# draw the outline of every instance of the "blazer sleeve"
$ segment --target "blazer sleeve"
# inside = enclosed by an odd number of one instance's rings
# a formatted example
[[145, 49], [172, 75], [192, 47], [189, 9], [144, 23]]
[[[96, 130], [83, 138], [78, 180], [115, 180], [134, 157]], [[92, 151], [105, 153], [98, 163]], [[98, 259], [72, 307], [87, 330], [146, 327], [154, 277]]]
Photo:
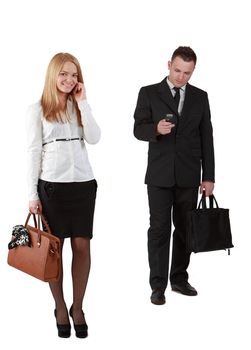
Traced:
[[209, 103], [207, 93], [206, 95], [204, 113], [200, 126], [201, 143], [202, 155], [202, 181], [210, 181], [215, 182], [215, 168], [214, 151], [213, 134], [213, 130], [211, 120], [211, 116]]
[[144, 141], [155, 142], [158, 140], [157, 131], [157, 123], [154, 122], [152, 118], [152, 111], [147, 91], [148, 90], [144, 87], [140, 89], [137, 102], [136, 108], [134, 114], [134, 136], [138, 139]]

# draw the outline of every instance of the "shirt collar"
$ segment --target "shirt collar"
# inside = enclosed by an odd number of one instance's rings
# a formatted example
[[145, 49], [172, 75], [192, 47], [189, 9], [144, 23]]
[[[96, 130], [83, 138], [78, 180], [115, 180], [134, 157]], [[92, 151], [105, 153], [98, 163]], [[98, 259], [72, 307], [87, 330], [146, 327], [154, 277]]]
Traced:
[[[175, 87], [170, 81], [168, 78], [168, 76], [166, 79], [167, 83], [169, 86], [171, 90]], [[186, 86], [188, 84], [186, 84], [181, 87], [179, 88], [184, 92], [185, 92]]]

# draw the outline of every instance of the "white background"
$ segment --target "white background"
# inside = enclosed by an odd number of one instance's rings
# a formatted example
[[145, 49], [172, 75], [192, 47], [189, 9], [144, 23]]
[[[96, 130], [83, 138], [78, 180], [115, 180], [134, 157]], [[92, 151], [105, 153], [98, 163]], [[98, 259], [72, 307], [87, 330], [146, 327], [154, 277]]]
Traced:
[[[95, 0], [21, 1], [9, 0], [0, 4], [0, 26], [1, 44], [0, 65], [1, 127], [0, 135], [1, 165], [1, 218], [0, 271], [1, 275], [0, 302], [0, 349], [45, 349], [55, 346], [61, 349], [137, 349], [182, 348], [198, 350], [235, 348], [250, 349], [250, 249], [251, 245], [249, 220], [250, 214], [250, 107], [250, 19], [247, 1], [187, 1], [149, 0], [136, 1]], [[95, 218], [94, 237], [92, 241], [92, 268], [85, 301], [85, 312], [89, 327], [89, 338], [82, 340], [73, 336], [69, 339], [58, 339], [53, 314], [54, 304], [47, 285], [7, 266], [7, 247], [13, 225], [24, 223], [27, 214], [26, 155], [24, 117], [27, 106], [40, 98], [47, 66], [52, 56], [59, 52], [70, 52], [78, 58], [83, 69], [88, 99], [95, 117], [102, 129], [102, 139], [98, 145], [88, 147], [89, 156], [99, 185]], [[221, 207], [230, 208], [234, 248], [229, 256], [224, 251], [192, 255], [189, 271], [191, 284], [198, 289], [199, 294], [195, 299], [172, 293], [169, 286], [166, 292], [167, 303], [163, 306], [155, 306], [150, 303], [146, 238], [148, 223], [148, 208], [144, 176], [146, 164], [147, 144], [133, 138], [133, 115], [139, 88], [162, 80], [167, 74], [167, 62], [175, 48], [181, 45], [191, 46], [199, 56], [197, 66], [190, 83], [208, 91], [213, 121], [216, 156], [216, 182], [215, 195]], [[65, 242], [65, 295], [69, 306], [71, 305], [70, 244]]]

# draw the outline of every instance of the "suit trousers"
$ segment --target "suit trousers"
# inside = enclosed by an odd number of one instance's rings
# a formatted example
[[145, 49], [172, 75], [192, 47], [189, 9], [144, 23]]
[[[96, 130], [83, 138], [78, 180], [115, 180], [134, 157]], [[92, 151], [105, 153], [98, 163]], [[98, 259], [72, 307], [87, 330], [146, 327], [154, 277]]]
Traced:
[[165, 290], [168, 283], [170, 242], [172, 227], [172, 221], [174, 226], [173, 237], [173, 242], [170, 275], [170, 280], [171, 284], [187, 281], [188, 277], [187, 269], [190, 261], [190, 254], [186, 250], [186, 221], [187, 211], [197, 208], [198, 192], [198, 187], [194, 188], [183, 188], [175, 186], [168, 188], [147, 185], [150, 215], [150, 226], [148, 232], [148, 255], [150, 270], [150, 285], [153, 290], [157, 288]]

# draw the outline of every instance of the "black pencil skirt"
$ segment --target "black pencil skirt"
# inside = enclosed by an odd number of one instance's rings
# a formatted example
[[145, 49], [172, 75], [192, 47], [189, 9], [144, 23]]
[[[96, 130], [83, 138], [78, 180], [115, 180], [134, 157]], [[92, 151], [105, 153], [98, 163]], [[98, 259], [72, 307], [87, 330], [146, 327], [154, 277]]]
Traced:
[[92, 238], [93, 234], [93, 222], [97, 185], [96, 179], [84, 182], [76, 182], [66, 183], [50, 182], [42, 180], [39, 180], [38, 187], [38, 192], [42, 205], [42, 209], [43, 215], [48, 223], [51, 230], [54, 235], [60, 238], [75, 237], [81, 237]]

